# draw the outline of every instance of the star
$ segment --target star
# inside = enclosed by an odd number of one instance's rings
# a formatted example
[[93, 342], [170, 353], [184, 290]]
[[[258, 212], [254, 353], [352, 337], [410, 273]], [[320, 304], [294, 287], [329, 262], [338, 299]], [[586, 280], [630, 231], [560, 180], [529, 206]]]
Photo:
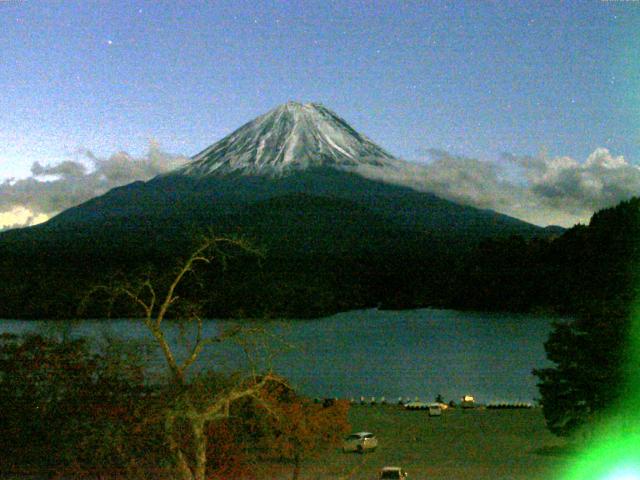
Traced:
[[113, 41], [109, 39], [106, 43], [109, 45], [112, 45], [113, 43]]

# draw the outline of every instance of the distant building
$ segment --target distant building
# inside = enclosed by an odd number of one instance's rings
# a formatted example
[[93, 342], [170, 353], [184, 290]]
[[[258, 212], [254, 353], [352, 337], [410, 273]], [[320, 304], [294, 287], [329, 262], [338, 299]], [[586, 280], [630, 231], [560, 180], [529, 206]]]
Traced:
[[464, 395], [461, 400], [461, 407], [464, 408], [474, 408], [475, 406], [475, 400], [473, 396], [471, 395]]

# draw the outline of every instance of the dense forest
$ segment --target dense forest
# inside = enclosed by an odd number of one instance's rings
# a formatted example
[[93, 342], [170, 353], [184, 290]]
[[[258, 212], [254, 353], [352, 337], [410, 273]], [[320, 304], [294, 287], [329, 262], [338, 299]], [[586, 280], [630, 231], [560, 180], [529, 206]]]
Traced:
[[[206, 314], [211, 317], [317, 317], [345, 310], [377, 307], [395, 309], [426, 307], [461, 309], [574, 313], [595, 308], [604, 302], [629, 302], [634, 294], [633, 271], [630, 266], [638, 251], [638, 219], [640, 199], [635, 198], [594, 214], [589, 225], [578, 225], [554, 237], [536, 238], [513, 236], [484, 240], [440, 238], [432, 232], [413, 232], [398, 238], [377, 223], [365, 228], [360, 225], [300, 225], [300, 229], [312, 228], [305, 235], [319, 238], [316, 251], [284, 248], [284, 243], [254, 241], [261, 254], [228, 254], [224, 265], [212, 263], [204, 273], [205, 290], [185, 286], [184, 294], [198, 290]], [[88, 227], [87, 236], [51, 241], [44, 235], [38, 241], [24, 242], [19, 235], [5, 236], [0, 248], [0, 318], [69, 318], [78, 314], [78, 307], [91, 286], [108, 283], [123, 276], [151, 275], [158, 279], [171, 276], [173, 268], [198, 239], [199, 231], [186, 225], [176, 225], [171, 230], [171, 239], [154, 227], [130, 234], [126, 249], [110, 244], [110, 239], [127, 233], [108, 230], [92, 232]], [[341, 234], [342, 246], [330, 244], [334, 237], [323, 244], [322, 235], [331, 229]], [[84, 309], [83, 316], [100, 315], [101, 307]], [[128, 315], [127, 307], [114, 305], [113, 314]], [[287, 247], [296, 241], [288, 238]]]
[[457, 308], [527, 311], [543, 310], [564, 313], [582, 314], [606, 308], [629, 305], [636, 296], [637, 285], [634, 265], [637, 260], [640, 246], [640, 199], [634, 198], [613, 207], [596, 212], [588, 225], [576, 225], [555, 239], [525, 241], [517, 236], [502, 240], [485, 241], [458, 265], [449, 302]]
[[547, 357], [551, 364], [534, 370], [533, 374], [538, 377], [538, 383], [544, 415], [549, 429], [557, 435], [572, 436], [581, 433], [588, 437], [608, 423], [610, 432], [619, 437], [608, 442], [621, 444], [629, 439], [629, 426], [638, 423], [638, 384], [637, 380], [638, 350], [636, 330], [638, 277], [638, 199], [634, 199], [594, 215], [588, 227], [576, 227], [548, 247], [548, 252], [558, 264], [558, 269], [551, 272], [550, 278], [564, 282], [565, 290], [557, 290], [556, 302], [564, 301], [565, 308], [575, 314], [570, 321], [555, 323], [545, 346]]

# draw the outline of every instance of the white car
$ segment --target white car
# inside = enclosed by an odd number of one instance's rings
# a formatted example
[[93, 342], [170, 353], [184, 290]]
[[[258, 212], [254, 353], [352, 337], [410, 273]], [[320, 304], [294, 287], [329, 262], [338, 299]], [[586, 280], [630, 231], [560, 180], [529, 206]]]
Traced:
[[429, 404], [428, 407], [428, 413], [430, 417], [439, 416], [443, 415], [442, 414], [442, 410], [441, 406], [437, 403], [433, 403], [435, 404]]
[[357, 432], [359, 433], [354, 433], [345, 438], [343, 445], [343, 452], [348, 452], [353, 451], [363, 453], [368, 450], [374, 451], [378, 445], [378, 441], [374, 434], [369, 432]]
[[389, 466], [390, 467], [385, 467], [381, 470], [379, 478], [381, 480], [405, 480], [408, 476], [407, 472], [399, 467]]

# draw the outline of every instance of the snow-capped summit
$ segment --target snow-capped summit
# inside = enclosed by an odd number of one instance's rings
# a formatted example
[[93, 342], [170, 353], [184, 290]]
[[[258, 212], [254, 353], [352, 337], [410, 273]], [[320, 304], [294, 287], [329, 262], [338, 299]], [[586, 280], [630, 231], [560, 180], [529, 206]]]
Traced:
[[251, 175], [280, 176], [289, 172], [315, 167], [352, 168], [364, 165], [378, 167], [392, 167], [398, 160], [352, 128], [340, 117], [320, 104], [288, 102], [258, 117], [193, 157], [191, 162], [172, 174], [200, 177], [228, 174], [232, 172]]

